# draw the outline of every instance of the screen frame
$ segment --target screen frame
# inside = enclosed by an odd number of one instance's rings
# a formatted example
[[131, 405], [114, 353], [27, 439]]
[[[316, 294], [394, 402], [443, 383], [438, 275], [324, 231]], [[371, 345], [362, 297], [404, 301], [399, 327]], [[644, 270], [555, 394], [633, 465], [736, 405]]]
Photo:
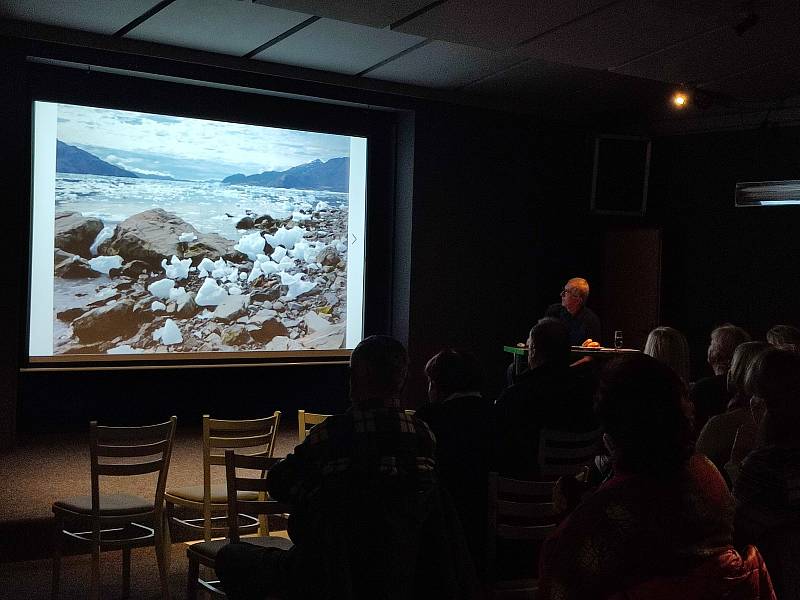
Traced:
[[[367, 139], [367, 177], [365, 195], [365, 261], [363, 275], [362, 337], [388, 330], [391, 322], [391, 313], [368, 308], [391, 306], [391, 253], [393, 230], [391, 219], [394, 209], [394, 171], [396, 112], [266, 95], [257, 89], [252, 93], [215, 86], [212, 82], [201, 82], [196, 85], [101, 71], [84, 70], [44, 63], [28, 63], [31, 74], [29, 88], [30, 142], [31, 160], [28, 187], [22, 191], [24, 201], [28, 203], [26, 234], [28, 242], [25, 255], [21, 328], [19, 356], [22, 370], [48, 370], [52, 368], [101, 368], [186, 367], [195, 363], [218, 366], [248, 366], [255, 362], [261, 364], [303, 364], [341, 362], [349, 360], [351, 349], [290, 351], [282, 352], [268, 351], [101, 355], [81, 355], [29, 356], [32, 220], [33, 102], [38, 101], [67, 103], [104, 108], [215, 120], [226, 122], [362, 137]], [[175, 103], [190, 92], [193, 102]], [[337, 127], [329, 127], [333, 118]]]

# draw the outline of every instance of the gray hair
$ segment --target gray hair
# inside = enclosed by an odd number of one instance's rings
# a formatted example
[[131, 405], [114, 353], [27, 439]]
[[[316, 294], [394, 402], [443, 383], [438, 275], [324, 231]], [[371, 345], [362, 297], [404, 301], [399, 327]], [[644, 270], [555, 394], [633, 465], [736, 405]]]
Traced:
[[727, 371], [730, 366], [736, 348], [743, 343], [751, 341], [751, 336], [743, 329], [729, 323], [727, 323], [716, 328], [711, 332], [708, 353], [708, 362], [716, 374], [720, 374]]
[[567, 286], [571, 285], [576, 288], [580, 296], [584, 301], [588, 298], [590, 290], [589, 284], [587, 280], [583, 278], [579, 277], [568, 279]]

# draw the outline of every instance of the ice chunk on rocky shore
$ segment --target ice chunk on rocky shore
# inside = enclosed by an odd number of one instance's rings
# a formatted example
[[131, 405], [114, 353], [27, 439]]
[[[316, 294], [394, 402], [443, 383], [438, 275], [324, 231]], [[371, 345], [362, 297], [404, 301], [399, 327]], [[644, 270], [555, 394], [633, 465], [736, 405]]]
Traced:
[[179, 235], [179, 242], [188, 243], [196, 240], [197, 236], [189, 232], [185, 233], [183, 233]]
[[173, 279], [184, 279], [188, 277], [188, 274], [191, 267], [191, 259], [180, 260], [177, 256], [173, 255], [169, 264], [167, 263], [166, 259], [162, 259], [161, 264], [162, 267], [165, 271], [167, 277]]
[[183, 341], [182, 335], [178, 327], [172, 319], [167, 319], [163, 327], [156, 330], [153, 334], [153, 338], [156, 342], [160, 340], [163, 345], [172, 345], [180, 343]]
[[92, 256], [96, 256], [98, 252], [99, 245], [106, 240], [112, 237], [116, 228], [112, 226], [105, 226], [98, 234], [89, 249]]
[[151, 310], [155, 312], [155, 311], [162, 310], [160, 311], [166, 310], [166, 305], [163, 303], [159, 301], [154, 301], [151, 305]]
[[272, 259], [277, 263], [278, 263], [286, 256], [287, 252], [286, 248], [282, 246], [277, 246], [271, 256]]
[[112, 269], [120, 268], [123, 262], [122, 256], [117, 255], [110, 256], [99, 256], [88, 260], [90, 267], [95, 271], [106, 274]]
[[281, 227], [276, 231], [275, 235], [266, 235], [266, 241], [269, 242], [274, 248], [280, 245], [289, 250], [295, 247], [293, 246], [302, 239], [305, 232], [306, 231], [299, 227], [288, 229]]
[[314, 282], [308, 281], [304, 281], [301, 272], [293, 275], [284, 272], [280, 272], [281, 284], [288, 286], [288, 290], [286, 294], [286, 300], [293, 300], [300, 295], [313, 289], [316, 285]]
[[228, 292], [223, 288], [219, 286], [213, 278], [206, 278], [197, 294], [195, 301], [198, 306], [215, 306], [221, 303], [228, 296]]
[[265, 240], [260, 233], [256, 232], [241, 237], [238, 244], [234, 245], [234, 249], [242, 253], [247, 255], [250, 260], [256, 260], [258, 254], [263, 252], [265, 245]]
[[295, 340], [293, 340], [286, 336], [276, 336], [269, 342], [268, 342], [264, 348], [267, 351], [277, 351], [298, 350], [302, 350], [303, 348], [301, 344]]
[[213, 261], [206, 257], [204, 257], [201, 261], [198, 266], [198, 273], [200, 277], [204, 278], [208, 276], [208, 274], [214, 270], [214, 261]]
[[165, 299], [170, 299], [170, 292], [173, 288], [175, 283], [172, 279], [165, 278], [153, 283], [148, 287], [148, 291], [154, 296]]
[[320, 200], [316, 205], [314, 209], [316, 213], [317, 212], [323, 211], [325, 210], [329, 210], [331, 207], [327, 202]]
[[178, 288], [174, 288], [170, 290], [169, 295], [169, 299], [174, 301], [178, 301], [182, 299], [186, 295], [186, 291], [184, 287], [180, 287]]

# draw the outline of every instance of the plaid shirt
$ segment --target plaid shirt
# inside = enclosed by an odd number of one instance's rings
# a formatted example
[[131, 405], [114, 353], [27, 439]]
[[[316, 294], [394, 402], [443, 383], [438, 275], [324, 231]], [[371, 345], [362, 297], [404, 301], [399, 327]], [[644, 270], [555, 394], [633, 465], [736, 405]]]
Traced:
[[424, 489], [433, 482], [435, 438], [426, 423], [398, 408], [377, 408], [365, 409], [351, 408], [344, 414], [332, 416], [313, 428], [303, 442], [282, 461], [270, 470], [267, 477], [270, 497], [298, 506], [303, 505], [326, 482], [340, 480], [387, 484], [409, 490]]

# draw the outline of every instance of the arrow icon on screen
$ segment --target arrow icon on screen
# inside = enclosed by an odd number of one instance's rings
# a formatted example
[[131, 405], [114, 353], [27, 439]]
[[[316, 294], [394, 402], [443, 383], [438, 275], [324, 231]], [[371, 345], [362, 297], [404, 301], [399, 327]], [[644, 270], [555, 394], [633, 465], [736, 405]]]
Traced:
[[356, 238], [355, 234], [351, 233], [352, 237], [352, 241], [351, 244], [355, 244], [357, 242], [357, 238]]

